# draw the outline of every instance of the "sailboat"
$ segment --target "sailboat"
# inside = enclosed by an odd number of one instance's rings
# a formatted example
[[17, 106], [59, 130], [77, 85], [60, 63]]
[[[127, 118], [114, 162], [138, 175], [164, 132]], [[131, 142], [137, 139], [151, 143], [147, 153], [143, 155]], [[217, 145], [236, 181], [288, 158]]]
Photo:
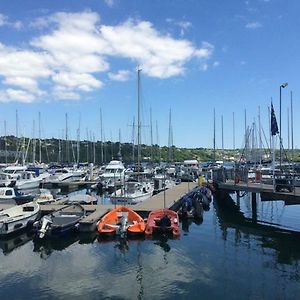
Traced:
[[138, 147], [137, 164], [137, 168], [136, 178], [132, 178], [125, 182], [124, 187], [121, 188], [113, 193], [110, 197], [112, 203], [118, 204], [136, 204], [141, 202], [151, 197], [153, 193], [154, 189], [153, 184], [141, 178], [141, 165], [140, 161], [141, 157], [141, 133], [140, 110], [140, 75], [141, 69], [138, 69], [138, 111]]

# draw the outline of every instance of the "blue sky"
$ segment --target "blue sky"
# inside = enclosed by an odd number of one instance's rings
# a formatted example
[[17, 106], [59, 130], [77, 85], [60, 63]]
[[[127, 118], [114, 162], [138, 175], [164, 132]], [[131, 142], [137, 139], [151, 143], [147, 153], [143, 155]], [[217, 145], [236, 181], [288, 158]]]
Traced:
[[102, 111], [105, 139], [117, 141], [120, 128], [122, 142], [131, 140], [133, 117], [137, 118], [137, 65], [141, 68], [142, 119], [143, 125], [142, 142], [150, 144], [150, 106], [152, 110], [153, 139], [156, 144], [158, 138], [161, 145], [168, 145], [168, 115], [171, 108], [174, 145], [181, 147], [212, 147], [213, 125], [213, 109], [216, 109], [217, 147], [221, 147], [221, 114], [224, 120], [224, 148], [233, 148], [232, 114], [235, 113], [235, 147], [242, 147], [244, 131], [244, 112], [246, 108], [248, 125], [257, 120], [259, 105], [263, 129], [268, 134], [268, 108], [272, 96], [276, 115], [279, 120], [279, 87], [284, 82], [290, 83], [282, 92], [282, 134], [284, 142], [287, 146], [287, 111], [290, 105], [290, 91], [294, 96], [294, 139], [296, 148], [300, 143], [297, 133], [300, 123], [297, 117], [299, 109], [299, 77], [297, 73], [300, 68], [299, 12], [300, 4], [298, 0], [251, 0], [247, 1], [233, 0], [224, 1], [188, 0], [123, 1], [119, 0], [53, 1], [0, 1], [0, 7], [0, 134], [4, 134], [4, 121], [7, 121], [7, 133], [16, 134], [15, 115], [18, 109], [20, 135], [32, 136], [34, 119], [37, 133], [38, 111], [42, 114], [42, 137], [61, 137], [64, 133], [66, 112], [69, 120], [69, 136], [75, 139], [80, 115], [81, 121], [81, 139], [93, 136], [100, 140], [100, 107]]

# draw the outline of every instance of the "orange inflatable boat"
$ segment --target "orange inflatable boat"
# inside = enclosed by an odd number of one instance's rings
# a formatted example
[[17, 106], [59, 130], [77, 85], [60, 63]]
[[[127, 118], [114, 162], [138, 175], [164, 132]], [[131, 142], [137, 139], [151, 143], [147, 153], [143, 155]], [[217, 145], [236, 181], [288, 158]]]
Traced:
[[114, 234], [123, 235], [127, 233], [134, 234], [139, 234], [145, 232], [145, 223], [142, 217], [141, 217], [135, 212], [130, 208], [123, 206], [121, 206], [116, 208], [109, 212], [104, 216], [102, 218], [98, 224], [97, 228], [99, 233], [104, 234], [110, 235]]

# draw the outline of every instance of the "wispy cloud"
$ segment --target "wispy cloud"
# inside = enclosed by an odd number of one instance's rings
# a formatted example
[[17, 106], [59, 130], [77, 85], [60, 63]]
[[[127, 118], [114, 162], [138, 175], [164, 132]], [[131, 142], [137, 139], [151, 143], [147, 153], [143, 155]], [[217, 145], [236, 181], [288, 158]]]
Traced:
[[180, 35], [183, 36], [184, 36], [187, 31], [192, 27], [192, 23], [188, 21], [184, 20], [180, 21], [175, 21], [175, 20], [171, 18], [167, 18], [166, 21], [167, 23], [174, 24], [174, 25], [179, 27], [180, 29]]
[[2, 26], [6, 26], [14, 28], [19, 30], [20, 29], [23, 27], [23, 23], [20, 21], [10, 21], [8, 17], [0, 13], [0, 27]]
[[116, 73], [112, 73], [110, 72], [109, 71], [108, 76], [111, 80], [120, 81], [127, 81], [130, 77], [130, 71], [126, 70], [120, 70]]
[[104, 2], [105, 2], [107, 6], [112, 7], [115, 5], [115, 0], [104, 0]]
[[262, 27], [262, 24], [259, 22], [251, 22], [249, 23], [248, 23], [244, 26], [248, 29], [257, 29]]

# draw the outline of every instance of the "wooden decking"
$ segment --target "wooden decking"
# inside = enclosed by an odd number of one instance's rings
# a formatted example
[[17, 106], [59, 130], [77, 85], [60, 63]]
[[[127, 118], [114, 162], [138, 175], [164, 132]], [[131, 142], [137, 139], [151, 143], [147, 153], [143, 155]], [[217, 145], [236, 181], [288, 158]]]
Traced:
[[246, 183], [242, 182], [238, 183], [234, 183], [234, 181], [231, 181], [227, 180], [226, 183], [218, 183], [218, 189], [226, 191], [244, 191], [254, 193], [260, 193], [261, 195], [261, 200], [263, 201], [274, 200], [280, 200], [287, 201], [291, 203], [293, 202], [298, 203], [300, 200], [300, 188], [296, 187], [293, 192], [275, 192], [272, 185], [260, 183]]

